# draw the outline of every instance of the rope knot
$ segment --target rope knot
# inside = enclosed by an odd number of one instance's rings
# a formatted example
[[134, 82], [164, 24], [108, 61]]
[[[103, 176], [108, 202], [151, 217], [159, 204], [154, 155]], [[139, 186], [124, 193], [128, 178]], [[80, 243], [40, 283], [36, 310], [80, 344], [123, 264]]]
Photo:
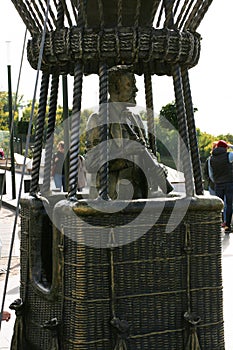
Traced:
[[130, 326], [128, 322], [124, 320], [120, 320], [119, 318], [115, 317], [111, 320], [111, 325], [116, 329], [118, 333], [127, 338], [129, 334]]
[[195, 327], [201, 322], [201, 318], [196, 313], [190, 312], [189, 313], [188, 311], [184, 313], [184, 319], [191, 325]]
[[61, 348], [61, 346], [59, 336], [59, 328], [58, 330], [59, 324], [57, 318], [53, 318], [49, 320], [44, 322], [41, 326], [43, 329], [47, 329], [51, 334], [50, 342], [48, 350], [60, 350]]
[[111, 320], [111, 325], [115, 328], [117, 335], [116, 346], [115, 344], [114, 350], [127, 350], [127, 344], [126, 342], [129, 336], [129, 334], [130, 326], [128, 322], [124, 320], [120, 320], [119, 318], [115, 317]]
[[201, 318], [194, 313], [188, 311], [184, 313], [184, 319], [188, 322], [189, 326], [186, 343], [185, 348], [185, 350], [201, 350], [197, 332], [197, 325], [201, 322]]
[[186, 223], [185, 224], [185, 238], [184, 251], [188, 254], [190, 255], [192, 252], [192, 246], [191, 237], [190, 224]]
[[110, 227], [109, 236], [107, 247], [111, 249], [114, 249], [112, 248], [116, 247], [116, 238], [115, 234], [114, 227]]
[[13, 303], [11, 303], [9, 307], [10, 309], [15, 311], [16, 316], [22, 316], [24, 311], [24, 304], [21, 298], [16, 299]]
[[42, 324], [42, 328], [50, 330], [53, 330], [57, 328], [59, 324], [57, 318], [52, 318], [51, 320], [45, 321], [43, 325]]

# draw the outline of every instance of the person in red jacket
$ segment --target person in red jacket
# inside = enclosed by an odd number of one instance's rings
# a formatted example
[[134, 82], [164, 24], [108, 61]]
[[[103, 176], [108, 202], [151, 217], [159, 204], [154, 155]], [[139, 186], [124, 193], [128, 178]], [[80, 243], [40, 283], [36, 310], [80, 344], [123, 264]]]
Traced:
[[223, 140], [219, 140], [216, 148], [212, 152], [210, 160], [210, 164], [213, 171], [213, 178], [215, 186], [215, 191], [217, 196], [223, 200], [224, 204], [225, 217], [226, 223], [224, 229], [225, 233], [228, 234], [232, 232], [231, 224], [232, 218], [233, 193], [233, 152], [228, 152], [228, 148], [233, 148], [232, 145]]

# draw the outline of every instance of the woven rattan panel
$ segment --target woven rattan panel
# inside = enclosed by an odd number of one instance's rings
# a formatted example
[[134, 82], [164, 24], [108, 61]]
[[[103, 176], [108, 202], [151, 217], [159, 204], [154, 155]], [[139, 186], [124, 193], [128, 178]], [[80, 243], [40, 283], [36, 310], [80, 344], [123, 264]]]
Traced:
[[[76, 61], [80, 59], [83, 64], [85, 74], [99, 73], [99, 62], [104, 60], [109, 67], [123, 63], [133, 65], [133, 69], [136, 74], [144, 74], [145, 63], [150, 69], [151, 74], [165, 75], [163, 74], [171, 75], [171, 67], [175, 64], [179, 64], [184, 68], [190, 68], [194, 66], [198, 63], [200, 52], [200, 38], [199, 34], [187, 31], [181, 32], [167, 29], [141, 28], [133, 29], [129, 27], [124, 27], [117, 29], [107, 29], [101, 32], [91, 29], [82, 30], [76, 26], [71, 28], [64, 28], [47, 34], [46, 37], [42, 65], [41, 69], [45, 71], [48, 70], [52, 72], [59, 70], [60, 74], [73, 74]], [[41, 35], [37, 34], [28, 42], [27, 51], [29, 62], [34, 69], [37, 69], [41, 39]]]
[[[44, 323], [54, 318], [58, 319], [60, 325], [62, 322], [62, 297], [61, 286], [57, 280], [52, 289], [51, 284], [47, 285], [41, 279], [43, 267], [41, 256], [45, 256], [47, 263], [51, 265], [52, 261], [52, 244], [51, 240], [52, 234], [52, 228], [49, 217], [49, 209], [52, 209], [54, 203], [62, 197], [54, 196], [51, 206], [46, 206], [46, 211], [42, 200], [30, 197], [21, 199], [21, 254], [21, 267], [20, 296], [24, 304], [24, 325], [23, 334], [26, 340], [28, 350], [39, 349], [41, 350], [50, 349], [52, 336], [51, 332], [43, 327]], [[41, 243], [44, 238], [45, 242]]]
[[[157, 222], [142, 236], [128, 244], [113, 248], [97, 248], [99, 236], [101, 244], [105, 244], [109, 239], [109, 234], [105, 235], [103, 228], [109, 227], [109, 231], [115, 227], [120, 227], [127, 223], [127, 233], [132, 239], [148, 226], [148, 222], [154, 217], [161, 203], [153, 199], [139, 226], [134, 224], [134, 219], [143, 208], [142, 203], [113, 215], [94, 210], [82, 203], [75, 205], [65, 201], [58, 203], [55, 209], [56, 223], [60, 226], [64, 243], [64, 288], [63, 329], [64, 349], [75, 350], [106, 350], [113, 349], [117, 339], [115, 330], [110, 324], [114, 304], [115, 316], [127, 322], [130, 326], [128, 342], [129, 348], [151, 350], [178, 350], [185, 349], [188, 333], [184, 314], [189, 308], [202, 319], [197, 328], [197, 335], [202, 349], [224, 350], [221, 262], [221, 243], [220, 220], [221, 204], [216, 198], [212, 201], [203, 197], [192, 201], [186, 214], [178, 226], [171, 232], [165, 231], [176, 199], [165, 199], [165, 207]], [[123, 242], [125, 232], [122, 228], [118, 235], [118, 243]], [[114, 284], [115, 301], [111, 300], [113, 284]], [[60, 235], [58, 229], [56, 235]]]

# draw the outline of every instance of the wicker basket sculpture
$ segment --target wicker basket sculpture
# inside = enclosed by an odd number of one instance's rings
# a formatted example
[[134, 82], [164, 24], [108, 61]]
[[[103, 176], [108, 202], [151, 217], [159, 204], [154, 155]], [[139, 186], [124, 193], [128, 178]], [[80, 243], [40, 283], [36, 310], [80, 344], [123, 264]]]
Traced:
[[[220, 200], [201, 197], [191, 199], [181, 198], [153, 199], [146, 202], [147, 208], [139, 223], [134, 221], [145, 206], [145, 200], [131, 201], [126, 209], [118, 211], [117, 215], [103, 214], [100, 202], [95, 209], [83, 199], [76, 204], [66, 200], [57, 201], [54, 212], [53, 248], [51, 244], [52, 231], [47, 216], [43, 216], [44, 206], [32, 198], [22, 200], [22, 233], [21, 296], [24, 301], [24, 335], [28, 349], [49, 349], [54, 338], [65, 349], [118, 349], [122, 343], [125, 349], [199, 349], [224, 349], [223, 316], [222, 307], [221, 248], [220, 211], [222, 205]], [[178, 201], [180, 211], [186, 207], [188, 200], [189, 208], [185, 216], [175, 229], [167, 229], [173, 224], [169, 220]], [[162, 211], [157, 221], [148, 231], [148, 222], [155, 221], [155, 216]], [[47, 268], [42, 262], [48, 263], [49, 256], [54, 261]], [[122, 205], [118, 202], [111, 205], [115, 210]], [[46, 257], [39, 256], [44, 248]], [[129, 243], [125, 245], [126, 235]]]
[[[163, 350], [224, 350], [221, 262], [221, 235], [220, 226], [222, 203], [216, 198], [208, 198], [204, 196], [188, 73], [188, 69], [198, 64], [200, 50], [200, 36], [196, 31], [212, 0], [183, 1], [159, 0], [113, 0], [75, 0], [43, 1], [11, 0], [32, 36], [28, 43], [28, 59], [32, 67], [41, 69], [43, 73], [36, 130], [30, 196], [21, 200], [22, 233], [21, 246], [21, 299], [12, 304], [17, 316], [11, 349], [48, 350], [52, 349], [83, 350], [125, 350], [129, 349], [148, 350], [158, 349]], [[172, 75], [177, 107], [179, 133], [188, 151], [182, 154], [186, 195], [182, 196], [132, 200], [123, 210], [121, 201], [114, 201], [107, 204], [113, 211], [103, 211], [103, 201], [77, 200], [78, 157], [80, 142], [80, 123], [83, 74], [99, 74], [100, 108], [108, 99], [108, 68], [121, 64], [130, 65], [135, 74], [144, 74], [150, 148], [156, 154], [151, 75]], [[74, 86], [70, 150], [69, 187], [66, 200], [50, 192], [50, 174], [59, 80], [59, 75], [74, 74]], [[45, 125], [45, 113], [51, 77], [51, 86], [46, 144], [46, 154], [42, 198], [39, 187], [39, 171]], [[100, 182], [104, 194], [107, 190], [107, 177], [105, 173]], [[103, 130], [102, 140], [106, 139], [106, 130]]]

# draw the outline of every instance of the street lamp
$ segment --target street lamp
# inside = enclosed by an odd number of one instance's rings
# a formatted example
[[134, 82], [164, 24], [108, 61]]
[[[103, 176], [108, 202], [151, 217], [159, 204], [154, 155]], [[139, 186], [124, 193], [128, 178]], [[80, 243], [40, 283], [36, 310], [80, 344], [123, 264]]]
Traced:
[[7, 63], [8, 83], [8, 101], [9, 121], [10, 141], [10, 148], [11, 168], [11, 172], [12, 192], [12, 199], [16, 199], [15, 175], [15, 171], [14, 154], [14, 122], [12, 110], [12, 96], [11, 75], [11, 65], [10, 56], [11, 58], [10, 51], [10, 41], [6, 41], [7, 55]]

